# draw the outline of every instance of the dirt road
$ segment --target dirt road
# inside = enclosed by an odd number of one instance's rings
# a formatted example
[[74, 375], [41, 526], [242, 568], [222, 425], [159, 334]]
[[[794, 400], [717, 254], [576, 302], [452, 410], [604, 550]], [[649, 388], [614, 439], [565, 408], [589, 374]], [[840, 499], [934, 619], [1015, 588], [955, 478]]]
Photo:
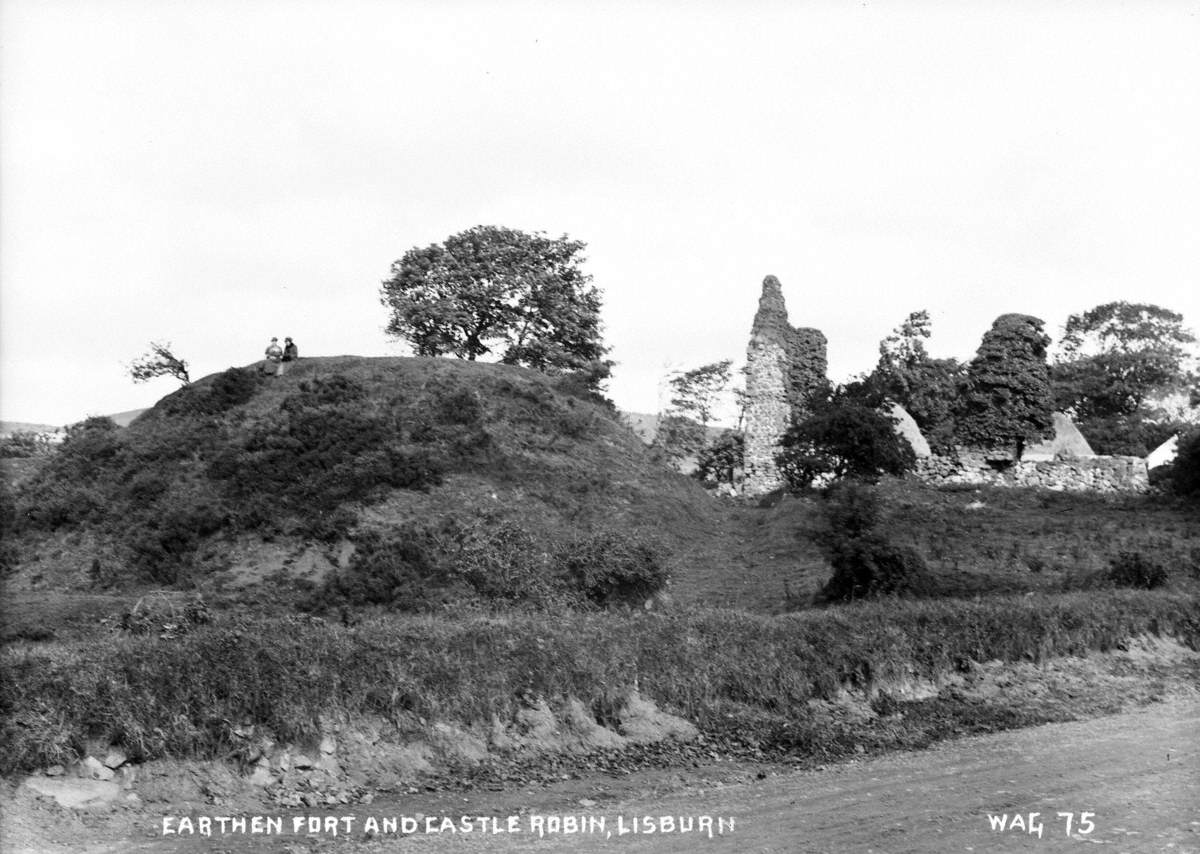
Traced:
[[[457, 850], [615, 852], [867, 852], [1074, 851], [1105, 843], [1112, 852], [1200, 852], [1200, 702], [1175, 701], [1116, 716], [961, 740], [924, 752], [891, 756], [815, 772], [791, 774], [717, 790], [685, 792], [650, 803], [613, 804], [590, 812], [607, 817], [605, 833], [535, 838], [529, 816], [522, 816], [520, 835], [420, 835], [379, 845], [377, 851]], [[617, 816], [624, 816], [627, 828], [634, 816], [702, 816], [733, 818], [733, 829], [711, 839], [699, 833], [616, 834]], [[1026, 817], [1017, 830], [992, 830], [988, 814]], [[1028, 833], [1029, 813], [1040, 813], [1041, 835]], [[1074, 813], [1069, 835], [1060, 813]], [[1091, 828], [1079, 821], [1087, 811]]]
[[[906, 852], [1079, 851], [1100, 843], [1113, 852], [1200, 852], [1200, 701], [1192, 695], [1109, 717], [963, 739], [925, 751], [870, 759], [817, 771], [784, 773], [734, 785], [709, 784], [659, 796], [613, 798], [604, 794], [603, 779], [577, 781], [567, 790], [506, 791], [434, 802], [378, 802], [322, 818], [327, 831], [315, 835], [292, 831], [300, 812], [275, 814], [284, 832], [270, 836], [214, 833], [211, 837], [161, 835], [162, 814], [145, 812], [126, 825], [124, 838], [93, 839], [69, 850], [93, 852], [347, 852], [351, 853], [468, 851], [531, 852], [689, 852]], [[416, 816], [422, 808], [417, 831], [403, 836], [386, 828], [386, 819]], [[351, 831], [327, 832], [338, 815], [353, 816]], [[462, 814], [492, 816], [485, 828], [476, 820], [464, 833]], [[368, 818], [380, 823], [380, 833], [365, 838]], [[712, 817], [712, 836], [700, 829], [702, 816]], [[571, 815], [576, 833], [548, 832], [567, 827]], [[1070, 833], [1059, 812], [1072, 814]], [[1006, 829], [995, 828], [1003, 815]], [[25, 851], [62, 850], [23, 847]], [[680, 832], [690, 818], [692, 830]]]

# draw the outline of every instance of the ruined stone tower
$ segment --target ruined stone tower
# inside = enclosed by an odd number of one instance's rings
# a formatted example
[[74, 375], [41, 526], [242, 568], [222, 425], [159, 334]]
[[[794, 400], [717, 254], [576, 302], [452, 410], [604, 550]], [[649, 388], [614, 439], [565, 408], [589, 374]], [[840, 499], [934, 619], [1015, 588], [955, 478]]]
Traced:
[[747, 352], [744, 468], [745, 476], [743, 490], [746, 495], [759, 495], [779, 488], [784, 484], [774, 458], [779, 448], [779, 440], [795, 416], [807, 410], [813, 395], [821, 390], [827, 382], [826, 338], [818, 329], [794, 328], [789, 324], [786, 307], [778, 279], [770, 274], [764, 280]]

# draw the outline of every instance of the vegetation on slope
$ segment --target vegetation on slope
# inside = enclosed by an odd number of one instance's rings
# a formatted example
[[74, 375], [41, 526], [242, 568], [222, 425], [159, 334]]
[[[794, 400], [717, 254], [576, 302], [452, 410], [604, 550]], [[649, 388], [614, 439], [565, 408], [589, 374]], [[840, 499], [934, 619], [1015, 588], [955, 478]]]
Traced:
[[388, 617], [347, 627], [308, 617], [223, 615], [179, 637], [115, 635], [86, 642], [7, 650], [0, 660], [0, 715], [3, 719], [2, 774], [70, 760], [89, 738], [121, 743], [135, 759], [170, 755], [208, 757], [236, 755], [243, 742], [233, 731], [246, 723], [266, 727], [281, 740], [300, 742], [317, 736], [322, 716], [346, 720], [361, 715], [376, 715], [421, 734], [426, 722], [442, 720], [486, 731], [494, 718], [508, 722], [531, 699], [579, 698], [603, 724], [635, 689], [711, 733], [730, 733], [765, 748], [816, 749], [804, 736], [811, 724], [808, 700], [834, 700], [845, 687], [867, 688], [893, 680], [930, 679], [992, 659], [1016, 663], [1115, 648], [1142, 634], [1171, 635], [1194, 647], [1200, 642], [1200, 599], [1181, 592], [1109, 592], [980, 601], [894, 601], [772, 617], [717, 610], [683, 610], [665, 615], [638, 613], [516, 614], [498, 618]]
[[[575, 591], [588, 600], [602, 599], [578, 555], [607, 556], [589, 541], [628, 541], [648, 570], [632, 587], [651, 579], [673, 545], [689, 555], [688, 526], [713, 532], [716, 508], [698, 486], [648, 462], [647, 453], [611, 409], [574, 376], [552, 377], [517, 367], [426, 359], [306, 359], [284, 377], [266, 377], [237, 367], [181, 388], [123, 431], [101, 418], [74, 425], [62, 447], [16, 492], [12, 523], [29, 544], [56, 535], [97, 540], [93, 583], [197, 584], [222, 567], [234, 541], [375, 542], [382, 536], [414, 560], [443, 564], [484, 543], [510, 549], [514, 541], [528, 546], [525, 563], [560, 554], [553, 571], [578, 581]], [[561, 550], [573, 543], [581, 548], [571, 556]], [[652, 544], [642, 532], [659, 531]]]

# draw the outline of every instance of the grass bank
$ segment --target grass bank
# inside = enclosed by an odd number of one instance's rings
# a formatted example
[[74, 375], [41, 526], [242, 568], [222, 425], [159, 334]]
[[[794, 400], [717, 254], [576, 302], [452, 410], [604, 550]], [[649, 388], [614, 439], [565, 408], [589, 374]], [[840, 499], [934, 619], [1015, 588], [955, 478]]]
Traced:
[[284, 742], [315, 738], [323, 716], [378, 715], [417, 733], [435, 719], [484, 728], [494, 717], [507, 721], [533, 698], [582, 700], [606, 724], [633, 689], [711, 732], [756, 731], [765, 742], [787, 742], [804, 720], [808, 700], [834, 699], [845, 686], [867, 687], [896, 678], [934, 678], [977, 661], [1032, 661], [1110, 649], [1137, 635], [1171, 635], [1194, 649], [1200, 642], [1200, 597], [1179, 591], [1102, 592], [965, 601], [888, 601], [773, 617], [718, 610], [685, 610], [673, 613], [577, 613], [483, 617], [388, 617], [349, 627], [310, 617], [260, 617], [226, 614], [177, 638], [115, 634], [90, 642], [36, 644], [8, 648], [0, 663], [0, 715], [3, 719], [0, 772], [9, 774], [74, 759], [91, 738], [122, 744], [134, 759], [234, 757], [241, 743], [233, 731], [247, 722], [269, 728]]

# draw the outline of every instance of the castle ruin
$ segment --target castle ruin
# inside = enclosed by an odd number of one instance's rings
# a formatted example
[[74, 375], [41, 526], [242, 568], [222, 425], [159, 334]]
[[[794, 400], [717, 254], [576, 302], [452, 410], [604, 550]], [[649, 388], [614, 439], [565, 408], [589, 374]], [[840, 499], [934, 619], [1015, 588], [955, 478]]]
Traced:
[[[747, 351], [744, 427], [744, 496], [760, 496], [786, 486], [776, 460], [782, 436], [794, 421], [801, 419], [810, 411], [812, 399], [827, 387], [827, 339], [819, 329], [791, 327], [779, 280], [774, 276], [765, 277]], [[1024, 453], [999, 462], [979, 448], [960, 447], [933, 454], [914, 420], [897, 404], [888, 412], [919, 458], [915, 476], [932, 484], [966, 484], [1035, 487], [1056, 490], [1108, 492], [1146, 492], [1149, 488], [1147, 462], [1137, 457], [1097, 456], [1067, 416], [1054, 413], [1055, 438], [1026, 449]]]
[[786, 306], [778, 279], [769, 274], [764, 281], [747, 351], [744, 435], [745, 439], [743, 493], [749, 495], [760, 495], [781, 488], [784, 484], [775, 459], [781, 438], [796, 416], [806, 412], [811, 397], [827, 384], [827, 340], [818, 329], [793, 327], [789, 324]]

